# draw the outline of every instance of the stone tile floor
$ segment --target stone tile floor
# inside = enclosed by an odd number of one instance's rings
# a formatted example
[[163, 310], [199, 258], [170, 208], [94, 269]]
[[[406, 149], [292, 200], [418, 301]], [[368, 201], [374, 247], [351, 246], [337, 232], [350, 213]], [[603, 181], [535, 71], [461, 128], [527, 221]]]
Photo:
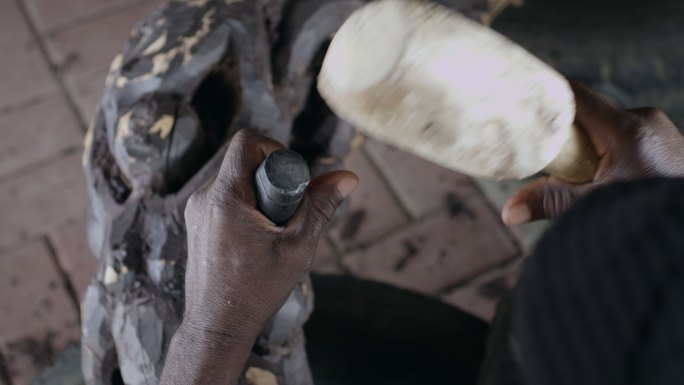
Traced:
[[[84, 219], [88, 202], [80, 162], [82, 136], [99, 99], [109, 61], [121, 48], [131, 28], [163, 0], [4, 0], [0, 2], [0, 199], [0, 385], [25, 385], [66, 346], [78, 343], [79, 299], [92, 274], [96, 263], [87, 246]], [[314, 271], [332, 274], [352, 274], [397, 285], [436, 297], [486, 320], [491, 319], [497, 299], [510, 290], [520, 270], [520, 261], [539, 229], [509, 231], [500, 222], [497, 207], [510, 186], [475, 181], [370, 140], [364, 146], [349, 156], [347, 166], [361, 176], [361, 186], [353, 196], [346, 212], [335, 220], [320, 245]]]

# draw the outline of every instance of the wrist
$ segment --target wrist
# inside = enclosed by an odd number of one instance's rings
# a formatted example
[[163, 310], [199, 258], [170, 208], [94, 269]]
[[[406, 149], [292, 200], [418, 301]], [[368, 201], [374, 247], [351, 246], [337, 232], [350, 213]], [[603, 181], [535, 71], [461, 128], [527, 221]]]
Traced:
[[178, 339], [185, 344], [215, 351], [209, 353], [215, 353], [223, 351], [230, 351], [236, 348], [251, 348], [258, 335], [258, 331], [252, 331], [242, 327], [228, 325], [225, 323], [220, 324], [206, 321], [198, 322], [193, 318], [184, 318], [176, 333]]
[[[251, 343], [260, 333], [272, 315], [260, 306], [260, 301], [255, 298], [250, 301], [240, 300], [246, 295], [234, 295], [229, 297], [223, 296], [219, 298], [215, 296], [209, 300], [196, 301], [198, 300], [187, 301], [182, 324], [183, 328], [193, 337], [213, 340], [218, 343], [225, 340], [239, 342], [246, 340]], [[208, 297], [205, 295], [199, 295], [194, 298]]]
[[243, 335], [232, 335], [195, 328], [184, 321], [176, 331], [169, 347], [160, 384], [165, 385], [186, 384], [237, 384], [251, 351], [255, 340]]

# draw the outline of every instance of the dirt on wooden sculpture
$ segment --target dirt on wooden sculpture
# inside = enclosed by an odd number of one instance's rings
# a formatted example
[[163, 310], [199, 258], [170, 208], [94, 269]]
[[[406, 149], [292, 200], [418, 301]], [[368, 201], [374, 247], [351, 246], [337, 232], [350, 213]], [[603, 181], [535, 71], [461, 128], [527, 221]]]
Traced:
[[[184, 300], [184, 271], [187, 252], [183, 211], [189, 195], [216, 174], [231, 136], [240, 128], [249, 128], [288, 145], [306, 158], [314, 175], [340, 167], [355, 133], [350, 125], [334, 116], [317, 93], [315, 80], [331, 36], [354, 10], [365, 4], [359, 0], [190, 0], [168, 2], [135, 28], [121, 53], [112, 62], [101, 103], [86, 137], [83, 161], [89, 192], [89, 245], [99, 261], [99, 267], [82, 303], [82, 370], [87, 384], [111, 384], [122, 380], [128, 384], [155, 384], [159, 381], [169, 341], [182, 319]], [[306, 356], [302, 326], [313, 309], [309, 276], [303, 278], [283, 307], [258, 338], [240, 383], [302, 385], [313, 383]], [[487, 20], [489, 0], [439, 0], [478, 20]]]

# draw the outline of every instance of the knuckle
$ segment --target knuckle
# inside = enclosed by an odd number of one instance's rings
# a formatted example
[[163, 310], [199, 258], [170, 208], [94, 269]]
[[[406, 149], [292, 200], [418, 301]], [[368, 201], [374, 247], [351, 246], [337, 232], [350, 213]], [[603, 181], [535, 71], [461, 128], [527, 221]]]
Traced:
[[196, 203], [201, 204], [204, 209], [225, 209], [232, 206], [238, 197], [240, 197], [240, 192], [236, 185], [231, 181], [224, 179], [219, 175], [208, 185], [206, 187], [200, 196], [201, 200]]
[[627, 131], [637, 129], [645, 125], [648, 119], [638, 113], [634, 114], [630, 114], [626, 115], [622, 121], [618, 124], [618, 128]]
[[311, 198], [311, 204], [312, 208], [318, 218], [325, 221], [326, 223], [332, 220], [336, 208], [334, 203], [327, 199], [319, 198]]
[[573, 194], [566, 188], [548, 187], [544, 192], [543, 197], [543, 208], [545, 216], [550, 219], [554, 219], [563, 213], [570, 207], [573, 200]]
[[230, 142], [225, 154], [224, 159], [224, 166], [226, 161], [232, 162], [234, 158], [238, 158], [243, 154], [244, 148], [247, 144], [248, 139], [245, 130], [239, 130], [230, 138]]
[[667, 117], [664, 111], [658, 108], [654, 107], [647, 107], [646, 110], [645, 114], [649, 119], [654, 120], [658, 120], [662, 119], [667, 118]]
[[244, 144], [246, 140], [247, 142], [248, 136], [248, 134], [246, 130], [242, 129], [240, 129], [234, 134], [232, 139], [230, 140], [234, 143], [239, 145]]
[[204, 188], [200, 188], [192, 193], [188, 199], [185, 206], [184, 215], [186, 221], [191, 220], [198, 214], [201, 209], [203, 205], [206, 190]]
[[227, 206], [232, 201], [231, 197], [234, 193], [235, 189], [232, 183], [226, 181], [222, 178], [217, 178], [212, 185], [210, 189], [207, 194], [206, 200], [207, 200], [206, 204], [212, 207], [217, 208], [222, 208]]
[[235, 133], [231, 139], [228, 151], [236, 155], [242, 154], [249, 147], [254, 145], [254, 136], [248, 131], [244, 129], [241, 129]]
[[637, 120], [641, 123], [645, 123], [664, 120], [669, 120], [667, 116], [664, 111], [660, 109], [655, 107], [650, 106], [648, 107], [644, 107], [632, 110], [637, 117]]

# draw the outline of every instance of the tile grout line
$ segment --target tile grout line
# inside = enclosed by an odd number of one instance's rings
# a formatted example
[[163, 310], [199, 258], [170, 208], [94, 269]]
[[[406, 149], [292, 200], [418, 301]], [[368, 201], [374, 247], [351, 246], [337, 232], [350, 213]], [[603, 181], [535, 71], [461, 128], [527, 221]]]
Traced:
[[483, 188], [479, 184], [474, 182], [473, 184], [477, 191], [485, 200], [485, 204], [489, 209], [495, 218], [499, 218], [497, 223], [503, 230], [516, 247], [518, 255], [525, 256], [526, 253], [525, 248], [520, 239], [515, 235], [511, 229], [502, 222], [501, 217], [501, 212], [494, 203], [485, 192]]
[[408, 221], [408, 223], [411, 223], [418, 218], [414, 218], [397, 192], [392, 185], [389, 179], [382, 170], [379, 166], [370, 155], [366, 147], [364, 145], [360, 150], [372, 168], [379, 176], [384, 185], [386, 186], [391, 196], [400, 208], [402, 213]]
[[[423, 218], [445, 210], [445, 208], [441, 207], [415, 216], [411, 213], [394, 184], [390, 180], [382, 171], [382, 167], [375, 161], [375, 157], [369, 152], [365, 146], [360, 150], [364, 151], [364, 154], [375, 171], [380, 174], [382, 179], [385, 183], [394, 199], [397, 201], [400, 207], [409, 220], [409, 224], [413, 222], [421, 220]], [[464, 204], [465, 203], [469, 202], [480, 196], [488, 200], [486, 196], [476, 187], [473, 192], [464, 196], [460, 197]], [[469, 177], [471, 185], [477, 185], [471, 180], [473, 179]]]
[[56, 249], [52, 243], [50, 239], [49, 235], [46, 234], [43, 238], [44, 243], [47, 248], [50, 255], [51, 259], [59, 274], [62, 280], [63, 286], [66, 290], [67, 294], [70, 298], [80, 322], [80, 302], [77, 293], [69, 279], [68, 275], [61, 265], [57, 253]]
[[[370, 247], [375, 243], [382, 242], [397, 234], [407, 228], [430, 220], [448, 211], [444, 208], [437, 208], [414, 218], [409, 216], [410, 220], [405, 224], [389, 230], [376, 236], [373, 240], [356, 245], [345, 250], [338, 248], [336, 242], [326, 233], [326, 235], [330, 243], [341, 259], [348, 255], [363, 249]], [[478, 191], [477, 191], [463, 198], [463, 202], [466, 203], [473, 201], [479, 198], [488, 202], [488, 199]], [[517, 256], [522, 255], [515, 238], [512, 242]], [[505, 227], [503, 231], [509, 234], [509, 232]]]
[[434, 297], [439, 298], [453, 293], [454, 292], [467, 286], [483, 276], [492, 272], [504, 270], [510, 267], [519, 260], [525, 258], [517, 253], [516, 255], [509, 257], [503, 261], [488, 267], [479, 272], [477, 272], [455, 283], [448, 285], [437, 291], [434, 295]]
[[[466, 286], [484, 275], [493, 271], [504, 269], [508, 267], [518, 260], [526, 257], [524, 252], [521, 251], [517, 238], [510, 239], [512, 235], [508, 229], [504, 228], [503, 230], [511, 241], [514, 247], [513, 253], [500, 262], [495, 263], [456, 282], [446, 286], [429, 296], [440, 299], [443, 295], [447, 295], [456, 290]], [[345, 274], [356, 277], [343, 263], [345, 257], [358, 251], [371, 246], [373, 244], [384, 241], [399, 233], [405, 229], [412, 226], [417, 226], [443, 213], [444, 209], [437, 209], [420, 216], [404, 225], [390, 230], [378, 236], [373, 240], [366, 243], [349, 248], [346, 252], [340, 249], [332, 240], [326, 231], [325, 236], [338, 256], [339, 264], [342, 267]], [[491, 206], [488, 198], [484, 195], [479, 190], [475, 193], [470, 195], [463, 201], [468, 202], [479, 198], [484, 200], [486, 205]]]
[[37, 234], [25, 237], [20, 237], [19, 240], [3, 246], [0, 246], [0, 258], [7, 254], [9, 254], [20, 249], [28, 244], [39, 242], [46, 234]]
[[[331, 247], [333, 253], [335, 257], [335, 266], [341, 269], [344, 275], [355, 276], [349, 270], [343, 263], [343, 259], [345, 255], [343, 255], [333, 241], [328, 231], [324, 231], [322, 235], [324, 239]], [[319, 243], [320, 245], [320, 240]]]
[[332, 237], [329, 233], [328, 229], [332, 228], [333, 224], [340, 220], [342, 217], [332, 219], [334, 220], [330, 222], [323, 235], [325, 239], [329, 244], [331, 246], [336, 257], [336, 264], [341, 267], [345, 274], [352, 275], [350, 271], [344, 266], [343, 261], [346, 255], [355, 250], [355, 248], [345, 251], [334, 242]]
[[0, 107], [0, 115], [9, 115], [16, 112], [24, 110], [36, 105], [44, 102], [48, 100], [51, 95], [56, 93], [59, 91], [53, 91], [41, 92], [16, 101], [11, 102]]
[[[375, 163], [366, 150], [364, 145], [357, 150], [370, 166], [373, 172], [379, 175], [381, 181], [388, 191], [391, 197], [397, 204], [402, 214], [407, 221], [400, 226], [391, 229], [384, 233], [378, 235], [369, 241], [352, 247], [345, 250], [334, 242], [326, 230], [325, 233], [326, 238], [338, 257], [339, 264], [347, 275], [352, 275], [350, 271], [344, 266], [343, 261], [346, 256], [358, 250], [371, 245], [388, 237], [392, 234], [422, 219], [423, 218], [415, 218], [410, 214], [382, 171]], [[334, 218], [330, 225], [338, 221], [343, 218]]]
[[436, 210], [409, 221], [401, 226], [395, 227], [383, 233], [378, 235], [373, 239], [367, 242], [363, 242], [357, 245], [350, 247], [346, 251], [338, 249], [335, 242], [331, 242], [333, 247], [338, 253], [342, 259], [349, 255], [371, 247], [375, 244], [384, 242], [390, 238], [411, 227], [415, 226], [419, 226], [444, 212], [440, 210]]
[[[8, 244], [4, 246], [0, 245], [0, 259], [4, 255], [14, 252], [29, 244], [38, 243], [42, 241], [44, 237], [48, 236], [50, 230], [45, 230], [45, 231], [28, 236], [22, 237], [17, 241]], [[67, 219], [60, 222], [54, 226], [54, 229], [59, 229], [64, 226], [68, 226], [76, 223], [77, 219], [71, 217]]]
[[124, 0], [110, 5], [106, 5], [87, 14], [79, 16], [71, 20], [64, 21], [54, 25], [44, 32], [46, 36], [49, 36], [64, 31], [76, 26], [86, 24], [90, 21], [95, 21], [109, 15], [119, 13], [135, 7], [149, 3], [153, 0]]
[[[416, 221], [422, 220], [424, 218], [437, 215], [440, 213], [449, 213], [450, 217], [453, 217], [448, 208], [443, 206], [437, 208], [430, 211], [426, 211], [426, 212], [416, 217], [415, 220]], [[459, 198], [464, 205], [472, 203], [478, 199], [482, 199], [487, 200], [487, 198], [481, 195], [479, 191], [474, 191], [474, 192]]]
[[33, 22], [26, 6], [22, 0], [15, 0], [15, 1], [32, 35], [41, 54], [43, 61], [47, 64], [54, 81], [56, 82], [60, 91], [63, 95], [70, 111], [74, 116], [76, 118], [82, 132], [85, 133], [87, 129], [84, 118], [81, 114], [73, 97], [69, 92], [65, 82], [59, 74], [52, 62], [45, 43], [35, 24]]
[[0, 185], [1, 185], [7, 182], [13, 181], [44, 167], [54, 164], [54, 162], [67, 158], [69, 156], [82, 152], [81, 144], [80, 146], [75, 144], [51, 156], [41, 159], [12, 171], [4, 175], [0, 175]]
[[12, 385], [13, 383], [8, 366], [7, 365], [7, 361], [2, 354], [1, 352], [0, 355], [0, 380], [8, 384], [6, 385]]

